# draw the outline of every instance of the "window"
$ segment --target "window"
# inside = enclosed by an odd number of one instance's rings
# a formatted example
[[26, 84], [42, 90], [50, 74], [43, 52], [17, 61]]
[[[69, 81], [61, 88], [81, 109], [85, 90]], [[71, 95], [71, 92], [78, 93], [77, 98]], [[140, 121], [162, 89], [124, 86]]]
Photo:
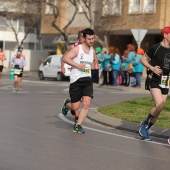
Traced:
[[110, 15], [119, 15], [121, 11], [121, 0], [103, 0], [103, 4], [102, 13], [103, 16]]
[[112, 0], [111, 5], [111, 14], [114, 15], [114, 14], [119, 15], [121, 11], [121, 1], [119, 0]]
[[48, 58], [44, 61], [43, 65], [49, 65], [51, 63], [51, 59], [53, 58], [50, 57]]
[[45, 14], [53, 14], [53, 9], [52, 5], [57, 5], [57, 0], [46, 0], [45, 10]]
[[135, 13], [140, 13], [141, 11], [141, 5], [140, 7], [141, 2], [140, 1], [142, 0], [129, 0], [129, 12], [130, 14]]
[[107, 0], [103, 0], [103, 5], [102, 12], [102, 16], [106, 16], [109, 15], [110, 11], [109, 13], [109, 1]]
[[156, 8], [156, 0], [145, 0], [143, 6], [143, 12], [146, 13], [154, 13]]

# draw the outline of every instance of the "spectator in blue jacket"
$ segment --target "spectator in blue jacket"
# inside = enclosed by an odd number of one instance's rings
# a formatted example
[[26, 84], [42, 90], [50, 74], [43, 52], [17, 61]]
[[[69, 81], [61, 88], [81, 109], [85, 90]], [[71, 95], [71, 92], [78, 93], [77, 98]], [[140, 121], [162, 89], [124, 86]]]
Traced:
[[110, 64], [107, 64], [107, 68], [109, 75], [109, 85], [112, 86], [113, 82], [113, 76], [112, 71], [113, 73], [112, 62], [112, 58], [114, 53], [115, 55], [115, 47], [114, 46], [110, 46], [109, 48], [110, 62], [109, 60]]
[[134, 59], [133, 64], [134, 68], [133, 66], [133, 72], [137, 73], [136, 74], [136, 87], [141, 88], [141, 76], [144, 69], [144, 67], [140, 61], [140, 60], [142, 57], [144, 53], [144, 50], [142, 48], [138, 48], [137, 51], [135, 61]]
[[104, 63], [103, 70], [102, 74], [103, 72], [103, 83], [100, 85], [108, 85], [109, 80], [108, 82], [107, 78], [108, 80], [108, 74], [110, 70], [111, 72], [112, 68], [110, 63], [110, 59], [111, 57], [108, 53], [108, 49], [106, 48], [102, 48], [102, 50], [101, 54], [102, 54], [104, 58]]
[[115, 51], [111, 54], [111, 58], [112, 70], [113, 70], [112, 75], [113, 76], [112, 83], [113, 86], [117, 86], [118, 82], [117, 84], [118, 78], [118, 70], [120, 70], [121, 63], [120, 54], [118, 54], [118, 52], [119, 50], [115, 48]]
[[[98, 85], [99, 81], [99, 69], [96, 69], [95, 66], [92, 70], [92, 79], [93, 83], [97, 83]], [[95, 49], [97, 58], [98, 58], [99, 63], [101, 66], [101, 62], [104, 62], [102, 58], [103, 58], [101, 55], [101, 48], [100, 47], [96, 47]]]
[[100, 66], [99, 73], [99, 77], [101, 77], [101, 75], [103, 72], [105, 64], [105, 53], [103, 51], [103, 47], [102, 50], [100, 54], [101, 55], [96, 56], [98, 57], [98, 59]]
[[126, 86], [128, 81], [128, 77], [127, 72], [125, 67], [125, 63], [124, 59], [125, 59], [129, 52], [128, 50], [124, 50], [123, 55], [121, 57], [121, 65], [120, 69], [122, 77], [122, 85], [125, 85]]
[[[125, 64], [125, 69], [128, 70], [129, 65], [133, 63], [131, 62], [135, 60], [136, 53], [135, 50], [135, 46], [132, 44], [128, 44], [127, 47], [127, 49], [129, 52], [127, 56], [124, 60]], [[135, 74], [131, 72], [129, 72], [129, 80], [127, 86], [131, 86], [131, 82], [129, 81], [133, 78], [130, 77], [135, 77]]]

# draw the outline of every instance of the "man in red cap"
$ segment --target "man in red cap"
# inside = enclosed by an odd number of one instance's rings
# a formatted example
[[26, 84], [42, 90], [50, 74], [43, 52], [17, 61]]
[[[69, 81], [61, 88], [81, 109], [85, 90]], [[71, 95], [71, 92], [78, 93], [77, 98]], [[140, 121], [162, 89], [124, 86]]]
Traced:
[[168, 27], [164, 27], [161, 32], [162, 35], [167, 34], [169, 34], [170, 32], [170, 26], [166, 26]]
[[154, 45], [145, 52], [141, 59], [141, 63], [148, 69], [149, 69], [148, 74], [146, 81], [146, 86], [145, 88], [150, 91], [154, 101], [154, 106], [149, 113], [146, 119], [141, 123], [141, 127], [139, 130], [139, 135], [145, 140], [152, 140], [152, 139], [149, 134], [148, 131], [151, 127], [157, 120], [160, 114], [163, 109], [168, 95], [169, 89], [169, 83], [170, 63], [170, 27], [166, 27], [161, 30], [162, 37], [162, 41]]

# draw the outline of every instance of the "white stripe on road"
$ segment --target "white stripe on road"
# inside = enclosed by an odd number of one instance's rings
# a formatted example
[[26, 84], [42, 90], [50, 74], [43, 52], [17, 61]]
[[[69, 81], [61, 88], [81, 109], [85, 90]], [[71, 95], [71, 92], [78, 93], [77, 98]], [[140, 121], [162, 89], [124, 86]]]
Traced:
[[[170, 145], [157, 142], [153, 141], [149, 141], [141, 140], [136, 138], [123, 135], [116, 134], [109, 132], [104, 131], [93, 128], [87, 127], [88, 126], [83, 126], [83, 128], [94, 131], [101, 133], [102, 133], [114, 136], [121, 137], [129, 139], [138, 140], [151, 143], [158, 144], [159, 145], [170, 146]], [[69, 120], [70, 119], [68, 119], [61, 113], [57, 115], [64, 121], [71, 124], [74, 124], [74, 122]]]
[[62, 91], [67, 92], [69, 91], [69, 88], [67, 88]]

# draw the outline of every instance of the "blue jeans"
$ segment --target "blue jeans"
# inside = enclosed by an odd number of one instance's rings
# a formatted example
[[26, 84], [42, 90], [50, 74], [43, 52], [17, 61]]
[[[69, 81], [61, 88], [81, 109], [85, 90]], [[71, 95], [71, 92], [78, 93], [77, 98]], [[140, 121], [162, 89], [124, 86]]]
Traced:
[[117, 85], [118, 74], [118, 70], [113, 70], [112, 77], [113, 75], [112, 85]]
[[136, 72], [136, 85], [139, 87], [141, 87], [141, 72]]

